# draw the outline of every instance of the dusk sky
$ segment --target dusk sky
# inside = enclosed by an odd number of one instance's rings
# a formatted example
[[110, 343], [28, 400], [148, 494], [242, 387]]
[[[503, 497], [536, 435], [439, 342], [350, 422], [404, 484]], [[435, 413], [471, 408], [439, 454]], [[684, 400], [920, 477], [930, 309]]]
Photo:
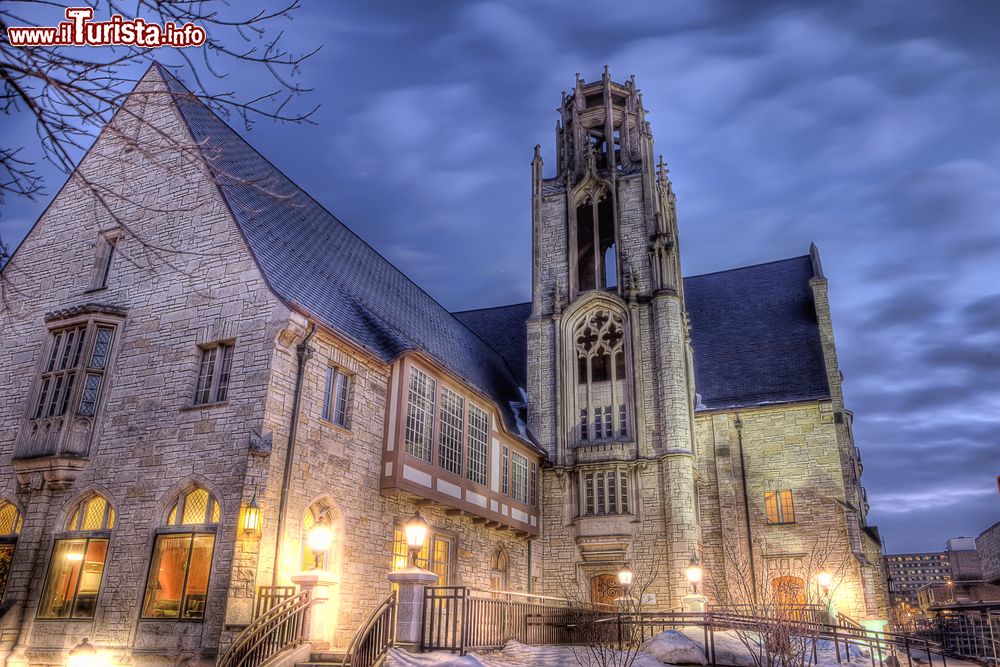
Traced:
[[[1000, 519], [995, 475], [1000, 474], [1000, 39], [1000, 3], [990, 1], [726, 2], [328, 2], [309, 0], [286, 27], [286, 39], [323, 49], [303, 66], [301, 82], [316, 89], [296, 102], [302, 109], [319, 103], [313, 126], [259, 122], [246, 135], [257, 149], [448, 308], [455, 310], [527, 301], [530, 293], [530, 163], [533, 145], [541, 143], [547, 176], [553, 175], [555, 109], [577, 73], [595, 80], [606, 63], [619, 82], [635, 73], [659, 151], [669, 163], [676, 193], [686, 276], [805, 254], [815, 241], [828, 278], [839, 354], [872, 508], [870, 522], [880, 527], [889, 552], [939, 550], [948, 536], [975, 536]], [[49, 194], [34, 202], [9, 198], [0, 213], [1, 237], [15, 247], [64, 181], [64, 173], [43, 164]], [[3, 118], [4, 144], [27, 144], [36, 155], [34, 130], [26, 117]], [[259, 69], [239, 63], [219, 89], [253, 92], [259, 84]], [[166, 51], [155, 56], [170, 64], [175, 58]]]

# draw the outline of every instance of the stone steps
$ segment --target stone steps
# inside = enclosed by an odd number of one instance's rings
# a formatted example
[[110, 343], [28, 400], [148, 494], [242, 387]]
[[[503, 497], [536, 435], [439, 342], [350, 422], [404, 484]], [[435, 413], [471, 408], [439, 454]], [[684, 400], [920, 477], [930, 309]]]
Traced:
[[340, 667], [346, 655], [346, 649], [342, 650], [333, 649], [329, 651], [317, 651], [310, 654], [310, 658], [308, 662], [295, 663], [295, 667]]

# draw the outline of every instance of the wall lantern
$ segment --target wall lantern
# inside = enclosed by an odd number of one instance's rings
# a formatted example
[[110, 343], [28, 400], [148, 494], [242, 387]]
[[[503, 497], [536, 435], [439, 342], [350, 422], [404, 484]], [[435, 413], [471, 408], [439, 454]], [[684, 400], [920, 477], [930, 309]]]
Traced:
[[260, 528], [260, 509], [256, 501], [255, 493], [245, 510], [243, 523], [244, 533], [250, 535], [254, 535], [259, 534]]
[[416, 559], [424, 544], [429, 526], [417, 510], [414, 515], [407, 520], [404, 526], [404, 531], [410, 558], [410, 567], [417, 567]]
[[331, 547], [333, 537], [331, 527], [326, 516], [322, 516], [308, 531], [307, 537], [308, 545], [314, 556], [314, 569], [320, 569], [321, 561], [323, 556]]
[[69, 657], [67, 663], [67, 667], [101, 667], [103, 663], [99, 656], [95, 647], [89, 642], [88, 638], [83, 638], [69, 653]]
[[701, 566], [696, 553], [692, 553], [688, 566], [685, 571], [686, 579], [692, 584], [694, 594], [698, 594], [698, 585], [702, 580], [703, 574], [703, 570]]

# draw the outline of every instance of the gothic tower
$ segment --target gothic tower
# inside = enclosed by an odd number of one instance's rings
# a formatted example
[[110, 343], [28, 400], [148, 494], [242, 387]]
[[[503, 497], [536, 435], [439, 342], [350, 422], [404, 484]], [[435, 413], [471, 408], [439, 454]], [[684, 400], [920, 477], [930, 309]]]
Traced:
[[678, 606], [689, 591], [683, 571], [699, 546], [700, 527], [696, 504], [693, 435], [694, 388], [691, 355], [680, 268], [674, 194], [662, 160], [654, 165], [652, 133], [633, 77], [622, 85], [612, 81], [606, 67], [602, 79], [588, 84], [578, 76], [572, 93], [563, 95], [556, 131], [556, 174], [545, 179], [538, 145], [532, 165], [533, 278], [532, 313], [528, 323], [529, 428], [548, 452], [552, 467], [544, 472], [544, 519], [540, 577], [546, 593], [560, 595], [577, 585], [600, 602], [618, 596], [613, 575], [625, 563], [634, 569], [638, 581], [651, 579], [657, 606]]

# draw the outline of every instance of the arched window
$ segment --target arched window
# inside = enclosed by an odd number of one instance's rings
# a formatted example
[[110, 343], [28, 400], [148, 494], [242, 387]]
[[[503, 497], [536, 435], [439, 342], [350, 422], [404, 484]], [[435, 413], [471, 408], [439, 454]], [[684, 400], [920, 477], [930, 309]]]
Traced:
[[[319, 569], [336, 573], [339, 569], [340, 547], [342, 541], [343, 524], [341, 514], [328, 498], [322, 498], [315, 502], [306, 510], [302, 524], [302, 570], [308, 570], [318, 566]], [[328, 548], [324, 551], [319, 553], [319, 559], [316, 558], [317, 554], [312, 550], [309, 537], [311, 529], [321, 521], [325, 523], [329, 530], [330, 540]]]
[[115, 512], [105, 497], [95, 494], [83, 500], [73, 509], [62, 533], [55, 540], [38, 614], [39, 618], [62, 618], [89, 619], [94, 617], [104, 571], [111, 531], [115, 524]]
[[622, 316], [613, 310], [606, 308], [598, 308], [579, 318], [571, 332], [575, 363], [575, 388], [576, 410], [578, 417], [578, 440], [582, 443], [624, 439], [629, 436], [629, 412], [625, 330]]
[[167, 513], [166, 525], [160, 528], [155, 537], [142, 614], [143, 618], [166, 619], [199, 620], [204, 618], [211, 567], [220, 509], [218, 502], [208, 491], [200, 487], [194, 487], [180, 494]]
[[609, 289], [617, 287], [617, 256], [613, 205], [610, 195], [601, 188], [589, 192], [576, 206], [576, 255], [577, 287], [579, 292], [600, 289]]
[[501, 547], [497, 547], [494, 551], [491, 557], [491, 578], [490, 585], [492, 590], [500, 591], [504, 591], [508, 590], [509, 582], [509, 559], [505, 550]]
[[0, 504], [0, 599], [4, 593], [16, 545], [22, 526], [22, 519], [20, 511], [10, 502], [3, 500]]

